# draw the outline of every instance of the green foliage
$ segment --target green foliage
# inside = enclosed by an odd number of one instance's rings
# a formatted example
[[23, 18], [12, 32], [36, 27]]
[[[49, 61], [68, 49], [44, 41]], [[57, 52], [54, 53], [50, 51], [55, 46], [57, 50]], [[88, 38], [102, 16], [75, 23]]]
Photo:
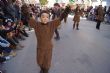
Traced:
[[39, 0], [41, 5], [45, 5], [49, 2], [47, 0]]
[[74, 3], [76, 1], [72, 0], [69, 0], [70, 3]]
[[57, 4], [58, 2], [58, 0], [54, 0], [56, 1]]

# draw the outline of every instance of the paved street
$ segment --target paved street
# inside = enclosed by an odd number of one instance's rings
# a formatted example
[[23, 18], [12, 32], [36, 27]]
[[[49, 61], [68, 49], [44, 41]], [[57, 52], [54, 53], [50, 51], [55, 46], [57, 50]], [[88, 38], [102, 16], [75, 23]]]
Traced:
[[[110, 73], [110, 25], [102, 23], [100, 31], [95, 29], [96, 23], [91, 21], [88, 21], [84, 19], [81, 20], [79, 30], [73, 30], [72, 27], [73, 22], [71, 16], [69, 16], [68, 21], [66, 24], [63, 21], [62, 24], [61, 29], [59, 29], [60, 34], [61, 38], [59, 41], [57, 41], [53, 39], [54, 48], [53, 49], [53, 53], [52, 66], [49, 72], [50, 73]], [[25, 46], [22, 50], [18, 50], [17, 52], [17, 56], [8, 61], [7, 62], [4, 66], [4, 67], [7, 71], [7, 73], [39, 73], [39, 69], [40, 70], [36, 62], [36, 39], [34, 31], [30, 31], [32, 32], [27, 32], [29, 33], [29, 37], [24, 41], [20, 42]]]

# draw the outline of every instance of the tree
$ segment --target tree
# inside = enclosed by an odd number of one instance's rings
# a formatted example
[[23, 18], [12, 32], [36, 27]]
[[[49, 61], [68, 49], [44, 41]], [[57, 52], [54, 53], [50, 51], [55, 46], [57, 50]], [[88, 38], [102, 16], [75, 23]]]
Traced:
[[58, 2], [58, 0], [54, 0], [56, 1], [57, 4]]
[[47, 0], [39, 0], [41, 5], [45, 5], [49, 2]]
[[72, 0], [69, 0], [70, 3], [74, 3], [76, 1]]

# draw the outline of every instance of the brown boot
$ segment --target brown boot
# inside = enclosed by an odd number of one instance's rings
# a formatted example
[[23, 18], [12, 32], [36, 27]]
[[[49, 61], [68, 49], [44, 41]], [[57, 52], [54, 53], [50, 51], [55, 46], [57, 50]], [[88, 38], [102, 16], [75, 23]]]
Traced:
[[75, 22], [73, 25], [73, 30], [75, 27]]
[[43, 73], [43, 70], [45, 69], [41, 68], [40, 73]]
[[43, 73], [48, 73], [48, 70], [50, 69], [45, 69], [44, 68]]
[[40, 73], [43, 73], [43, 70], [41, 68]]

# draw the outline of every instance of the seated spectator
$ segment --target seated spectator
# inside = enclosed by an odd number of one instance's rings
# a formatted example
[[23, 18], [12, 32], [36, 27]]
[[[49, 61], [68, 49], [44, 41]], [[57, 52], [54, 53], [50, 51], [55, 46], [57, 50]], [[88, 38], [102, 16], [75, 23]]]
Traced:
[[18, 23], [18, 27], [17, 28], [22, 35], [26, 37], [28, 37], [28, 35], [25, 30], [25, 28], [22, 22], [23, 21], [19, 21]]
[[[18, 40], [16, 35], [17, 33], [16, 32], [18, 27], [16, 26], [18, 25], [13, 22], [11, 21], [13, 20], [7, 19], [6, 22], [7, 23], [5, 27], [7, 31], [8, 30], [14, 29], [12, 28], [14, 27], [16, 28], [12, 31], [8, 33], [7, 34], [7, 38], [11, 39], [13, 42], [17, 44], [17, 46], [24, 47], [21, 45], [20, 44]], [[19, 33], [18, 35], [20, 35]], [[20, 28], [19, 27], [19, 29], [20, 29]]]
[[[16, 25], [16, 23], [15, 25], [11, 19], [7, 19], [6, 22], [6, 26], [4, 27], [8, 30], [12, 29], [14, 24], [15, 27]], [[15, 43], [19, 43], [19, 42], [15, 36], [15, 31], [16, 29], [12, 31], [7, 34], [9, 38], [13, 40]]]
[[14, 42], [14, 41], [7, 37], [7, 33], [8, 33], [14, 30], [16, 28], [13, 28], [8, 30], [7, 31], [3, 25], [0, 25], [0, 36], [7, 40], [11, 45], [16, 46], [18, 45]]
[[3, 54], [7, 54], [11, 56], [15, 56], [16, 54], [10, 47], [9, 49], [10, 43], [4, 39], [0, 36], [0, 49], [2, 50]]

